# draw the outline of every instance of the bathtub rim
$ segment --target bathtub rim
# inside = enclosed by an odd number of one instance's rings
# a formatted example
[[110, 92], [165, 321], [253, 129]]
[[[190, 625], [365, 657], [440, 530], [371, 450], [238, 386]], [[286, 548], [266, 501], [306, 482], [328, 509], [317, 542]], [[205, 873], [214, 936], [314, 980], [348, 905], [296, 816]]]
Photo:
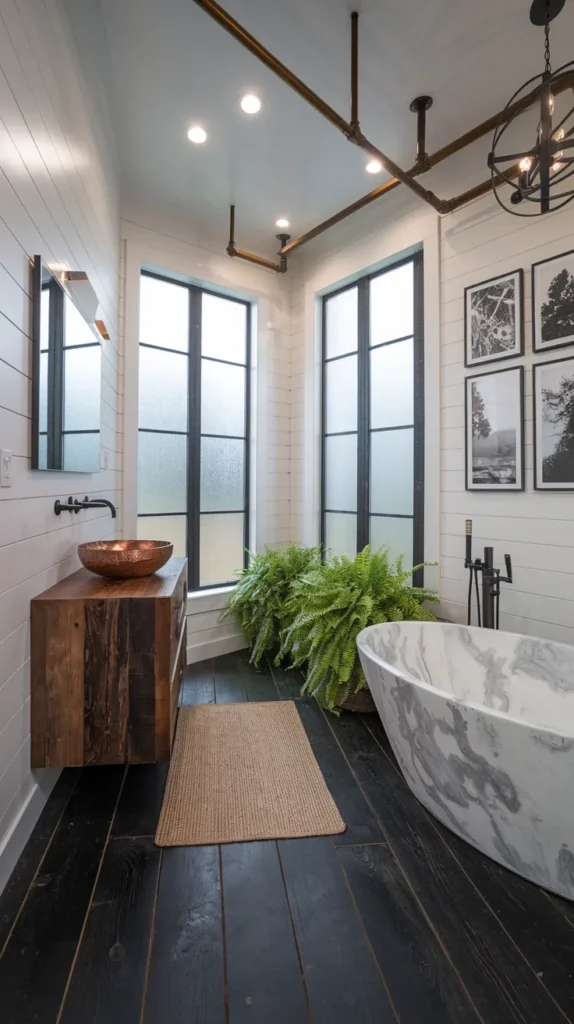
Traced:
[[[365, 644], [365, 638], [378, 629], [397, 625], [408, 626], [454, 627], [458, 629], [469, 630], [473, 633], [484, 633], [484, 627], [469, 626], [459, 623], [434, 622], [425, 620], [401, 620], [397, 622], [377, 623], [367, 627], [358, 634], [356, 641], [358, 649], [390, 674], [423, 689], [427, 692], [444, 698], [446, 701], [490, 715], [502, 721], [511, 722], [519, 726], [561, 738], [574, 739], [574, 726], [568, 731], [558, 732], [555, 728], [527, 720], [471, 700], [467, 700], [441, 688], [433, 686], [386, 661]], [[525, 637], [562, 647], [572, 648], [572, 645], [547, 640], [539, 637], [499, 630], [506, 635], [521, 638]]]

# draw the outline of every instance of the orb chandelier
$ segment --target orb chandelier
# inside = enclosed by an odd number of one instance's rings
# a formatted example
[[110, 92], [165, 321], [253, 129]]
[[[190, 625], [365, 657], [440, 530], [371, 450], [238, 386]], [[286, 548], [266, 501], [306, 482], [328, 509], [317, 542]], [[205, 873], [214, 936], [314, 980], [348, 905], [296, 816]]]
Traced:
[[[550, 54], [550, 23], [562, 10], [565, 0], [534, 0], [530, 12], [530, 20], [534, 25], [544, 27], [545, 43], [545, 70], [539, 75], [534, 76], [516, 91], [505, 108], [505, 116], [495, 130], [488, 165], [491, 170], [492, 189], [497, 202], [508, 212], [518, 216], [536, 216], [560, 209], [574, 198], [574, 182], [570, 180], [574, 172], [574, 109], [570, 92], [574, 70], [574, 60], [552, 71]], [[533, 145], [517, 152], [502, 152], [513, 146], [508, 141], [517, 130], [516, 121], [525, 111], [524, 99], [531, 94], [531, 101], [527, 106], [537, 111], [538, 124], [532, 131]], [[563, 105], [563, 94], [567, 94], [568, 102], [558, 111], [558, 95]]]

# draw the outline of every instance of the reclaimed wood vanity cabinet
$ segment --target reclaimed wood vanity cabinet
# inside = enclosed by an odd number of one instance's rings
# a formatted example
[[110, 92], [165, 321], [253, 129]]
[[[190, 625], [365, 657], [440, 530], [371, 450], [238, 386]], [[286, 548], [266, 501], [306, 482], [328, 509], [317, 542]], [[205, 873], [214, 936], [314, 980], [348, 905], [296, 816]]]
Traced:
[[186, 659], [187, 560], [173, 558], [151, 577], [127, 580], [107, 580], [82, 568], [31, 601], [31, 764], [33, 768], [124, 763], [150, 763], [170, 759], [181, 679]]

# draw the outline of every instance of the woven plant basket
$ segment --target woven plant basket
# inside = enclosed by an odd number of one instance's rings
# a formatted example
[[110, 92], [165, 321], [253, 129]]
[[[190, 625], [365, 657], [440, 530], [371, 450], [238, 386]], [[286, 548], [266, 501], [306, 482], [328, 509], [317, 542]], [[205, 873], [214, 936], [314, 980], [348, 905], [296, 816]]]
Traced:
[[341, 704], [342, 709], [358, 713], [373, 713], [377, 711], [375, 703], [368, 686], [366, 686], [357, 692], [349, 694]]

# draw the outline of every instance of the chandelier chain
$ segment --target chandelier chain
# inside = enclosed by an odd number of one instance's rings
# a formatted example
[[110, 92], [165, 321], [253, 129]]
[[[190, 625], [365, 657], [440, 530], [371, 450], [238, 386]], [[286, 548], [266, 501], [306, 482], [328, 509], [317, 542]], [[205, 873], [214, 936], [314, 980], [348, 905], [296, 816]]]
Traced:
[[545, 72], [551, 75], [550, 46], [550, 0], [546, 0], [545, 38]]

